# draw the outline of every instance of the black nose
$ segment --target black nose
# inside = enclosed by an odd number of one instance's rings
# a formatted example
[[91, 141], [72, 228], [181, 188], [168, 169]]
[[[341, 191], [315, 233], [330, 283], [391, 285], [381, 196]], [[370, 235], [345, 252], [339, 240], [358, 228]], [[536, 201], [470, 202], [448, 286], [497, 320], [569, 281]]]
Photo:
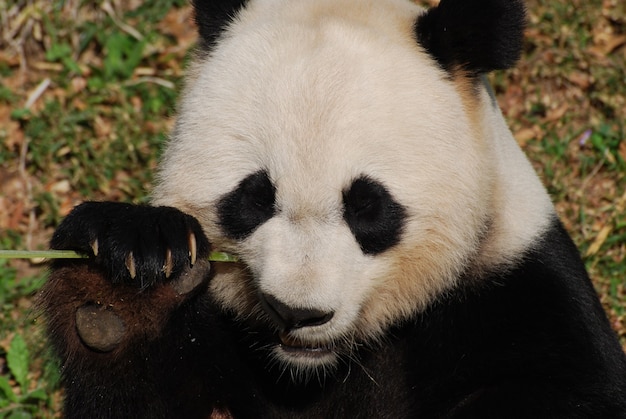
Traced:
[[307, 309], [291, 307], [285, 304], [270, 294], [261, 294], [261, 301], [265, 310], [278, 325], [284, 330], [291, 330], [311, 326], [317, 326], [329, 322], [335, 313], [314, 309]]

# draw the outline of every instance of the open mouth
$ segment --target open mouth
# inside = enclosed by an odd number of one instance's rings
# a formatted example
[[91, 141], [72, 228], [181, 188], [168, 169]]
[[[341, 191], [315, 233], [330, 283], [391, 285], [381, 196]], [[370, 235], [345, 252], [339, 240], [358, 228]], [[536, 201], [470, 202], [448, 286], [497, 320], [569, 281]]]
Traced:
[[315, 343], [305, 343], [292, 337], [288, 333], [282, 332], [279, 335], [280, 342], [279, 347], [285, 352], [294, 356], [321, 357], [327, 356], [333, 353], [332, 345]]

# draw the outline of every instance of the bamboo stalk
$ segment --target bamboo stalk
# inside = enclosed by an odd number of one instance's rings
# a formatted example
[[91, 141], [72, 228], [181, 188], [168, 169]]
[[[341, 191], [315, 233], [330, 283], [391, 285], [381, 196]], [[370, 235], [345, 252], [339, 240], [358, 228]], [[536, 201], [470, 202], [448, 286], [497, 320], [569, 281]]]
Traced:
[[[87, 256], [79, 254], [70, 250], [0, 250], [0, 259], [71, 259], [86, 258]], [[222, 252], [210, 252], [208, 258], [209, 261], [214, 262], [237, 262], [238, 258], [228, 253]]]

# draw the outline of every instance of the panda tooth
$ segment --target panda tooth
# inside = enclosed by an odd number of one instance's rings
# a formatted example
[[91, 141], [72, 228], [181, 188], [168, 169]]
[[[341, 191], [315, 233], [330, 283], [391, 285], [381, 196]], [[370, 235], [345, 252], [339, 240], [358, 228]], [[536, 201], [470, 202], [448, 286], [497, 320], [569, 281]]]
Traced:
[[163, 269], [166, 278], [169, 278], [171, 275], [173, 267], [172, 254], [171, 249], [168, 248], [166, 252], [166, 256], [165, 263]]
[[127, 256], [125, 260], [125, 264], [127, 268], [132, 279], [136, 278], [136, 267], [133, 254], [131, 250]]
[[98, 254], [99, 247], [98, 243], [98, 239], [97, 238], [92, 242], [91, 242], [90, 246], [93, 252], [94, 256], [97, 256]]
[[191, 266], [192, 266], [196, 263], [197, 253], [197, 244], [195, 236], [192, 232], [190, 232], [188, 238], [189, 254]]

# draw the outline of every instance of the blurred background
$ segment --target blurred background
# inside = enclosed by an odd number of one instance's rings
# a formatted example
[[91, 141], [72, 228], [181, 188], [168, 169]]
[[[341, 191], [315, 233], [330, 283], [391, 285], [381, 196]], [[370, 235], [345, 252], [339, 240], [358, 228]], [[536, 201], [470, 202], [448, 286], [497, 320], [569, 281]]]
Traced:
[[[53, 230], [73, 206], [85, 200], [147, 202], [161, 146], [174, 120], [176, 99], [189, 53], [196, 39], [191, 9], [185, 0], [120, 0], [98, 1], [0, 0], [0, 249], [45, 249]], [[626, 2], [622, 0], [528, 0], [529, 19], [523, 58], [515, 69], [490, 75], [502, 109], [521, 147], [525, 150], [548, 189], [567, 228], [578, 245], [615, 330], [626, 344]], [[58, 387], [58, 366], [46, 350], [42, 325], [35, 304], [37, 291], [45, 279], [46, 269], [40, 260], [0, 260], [0, 418], [58, 418], [63, 393]]]

